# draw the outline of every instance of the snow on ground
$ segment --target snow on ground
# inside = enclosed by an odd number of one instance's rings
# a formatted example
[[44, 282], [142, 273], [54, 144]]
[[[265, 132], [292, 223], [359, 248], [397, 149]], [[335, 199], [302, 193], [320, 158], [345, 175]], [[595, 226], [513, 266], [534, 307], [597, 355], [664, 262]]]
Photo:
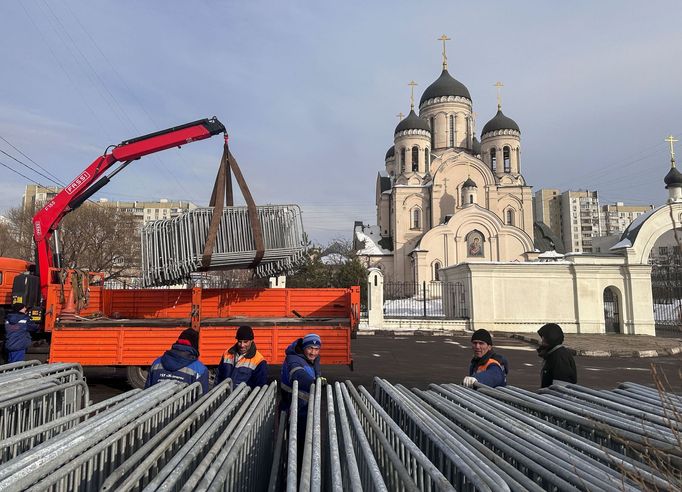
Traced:
[[[424, 316], [424, 302], [423, 297], [415, 297], [403, 299], [387, 300], [384, 303], [384, 315], [392, 317], [420, 317]], [[426, 299], [426, 312], [427, 316], [444, 316], [442, 303], [442, 299]]]
[[682, 319], [682, 299], [674, 299], [671, 303], [663, 304], [654, 304], [654, 319], [659, 322], [663, 321], [678, 322]]

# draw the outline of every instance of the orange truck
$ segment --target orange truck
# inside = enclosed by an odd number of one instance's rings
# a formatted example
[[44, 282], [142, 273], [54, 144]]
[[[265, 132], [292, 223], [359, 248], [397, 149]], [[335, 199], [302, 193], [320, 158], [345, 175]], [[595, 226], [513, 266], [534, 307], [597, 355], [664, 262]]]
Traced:
[[[75, 209], [109, 181], [111, 177], [131, 162], [145, 155], [224, 133], [226, 128], [215, 118], [193, 122], [123, 142], [95, 160], [85, 171], [41, 209], [33, 219], [37, 262], [34, 273], [28, 271], [33, 265], [21, 260], [0, 257], [2, 303], [7, 306], [13, 301], [28, 304], [39, 319], [48, 340], [50, 362], [77, 362], [85, 366], [121, 366], [126, 368], [129, 382], [138, 387], [144, 384], [147, 366], [174, 342], [181, 331], [190, 327], [199, 331], [199, 349], [202, 361], [209, 366], [216, 366], [225, 350], [234, 343], [234, 332], [239, 325], [248, 324], [254, 328], [256, 344], [270, 364], [282, 363], [285, 348], [295, 339], [309, 332], [317, 332], [323, 340], [322, 364], [352, 365], [350, 346], [352, 337], [359, 323], [360, 309], [360, 287], [333, 289], [278, 288], [246, 289], [170, 288], [152, 289], [110, 289], [102, 286], [101, 275], [62, 269], [59, 260], [57, 228], [65, 214]], [[74, 299], [85, 293], [87, 300], [74, 311]], [[123, 164], [108, 177], [103, 173], [119, 160]], [[49, 239], [57, 246], [52, 250]]]

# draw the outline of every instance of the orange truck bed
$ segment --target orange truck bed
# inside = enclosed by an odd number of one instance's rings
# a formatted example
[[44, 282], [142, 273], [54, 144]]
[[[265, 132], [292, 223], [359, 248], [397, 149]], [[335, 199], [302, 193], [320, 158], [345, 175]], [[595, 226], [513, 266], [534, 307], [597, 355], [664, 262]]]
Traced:
[[62, 308], [61, 298], [69, 298], [70, 283], [49, 285], [44, 329], [51, 334], [49, 362], [78, 362], [84, 365], [146, 366], [170, 347], [182, 330], [192, 326], [200, 330], [200, 358], [206, 365], [217, 365], [223, 352], [234, 343], [234, 332], [239, 325], [248, 324], [254, 328], [256, 344], [269, 363], [277, 364], [283, 361], [285, 348], [294, 340], [310, 332], [318, 333], [322, 339], [321, 363], [326, 364], [351, 364], [350, 340], [359, 320], [360, 293], [358, 287], [343, 289], [110, 289], [90, 285], [88, 303], [76, 319], [60, 319]]

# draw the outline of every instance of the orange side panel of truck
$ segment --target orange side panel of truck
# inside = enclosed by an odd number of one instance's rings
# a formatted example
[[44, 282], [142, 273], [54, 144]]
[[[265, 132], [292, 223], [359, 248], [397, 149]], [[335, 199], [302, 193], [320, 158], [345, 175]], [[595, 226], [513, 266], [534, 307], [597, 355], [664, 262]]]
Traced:
[[182, 330], [192, 326], [195, 318], [200, 334], [200, 358], [206, 365], [217, 365], [224, 351], [234, 343], [234, 332], [241, 323], [253, 326], [257, 347], [270, 363], [281, 363], [287, 346], [294, 340], [310, 332], [318, 333], [324, 342], [320, 361], [325, 364], [351, 364], [350, 340], [359, 320], [359, 288], [333, 289], [105, 289], [100, 286], [90, 286], [87, 303], [74, 319], [60, 319], [64, 299], [70, 296], [70, 283], [49, 285], [44, 329], [51, 333], [50, 362], [78, 362], [84, 365], [148, 365], [170, 347]]

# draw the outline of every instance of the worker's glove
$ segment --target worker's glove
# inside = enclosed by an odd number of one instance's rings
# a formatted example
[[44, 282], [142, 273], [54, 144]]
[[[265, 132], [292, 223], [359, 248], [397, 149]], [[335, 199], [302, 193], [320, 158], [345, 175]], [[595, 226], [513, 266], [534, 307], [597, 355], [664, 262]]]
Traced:
[[468, 376], [463, 379], [462, 385], [465, 387], [469, 388], [473, 388], [475, 383], [477, 382], [477, 379], [473, 377], [469, 376]]
[[320, 377], [319, 380], [322, 387], [326, 386], [327, 384], [327, 379], [323, 377]]

